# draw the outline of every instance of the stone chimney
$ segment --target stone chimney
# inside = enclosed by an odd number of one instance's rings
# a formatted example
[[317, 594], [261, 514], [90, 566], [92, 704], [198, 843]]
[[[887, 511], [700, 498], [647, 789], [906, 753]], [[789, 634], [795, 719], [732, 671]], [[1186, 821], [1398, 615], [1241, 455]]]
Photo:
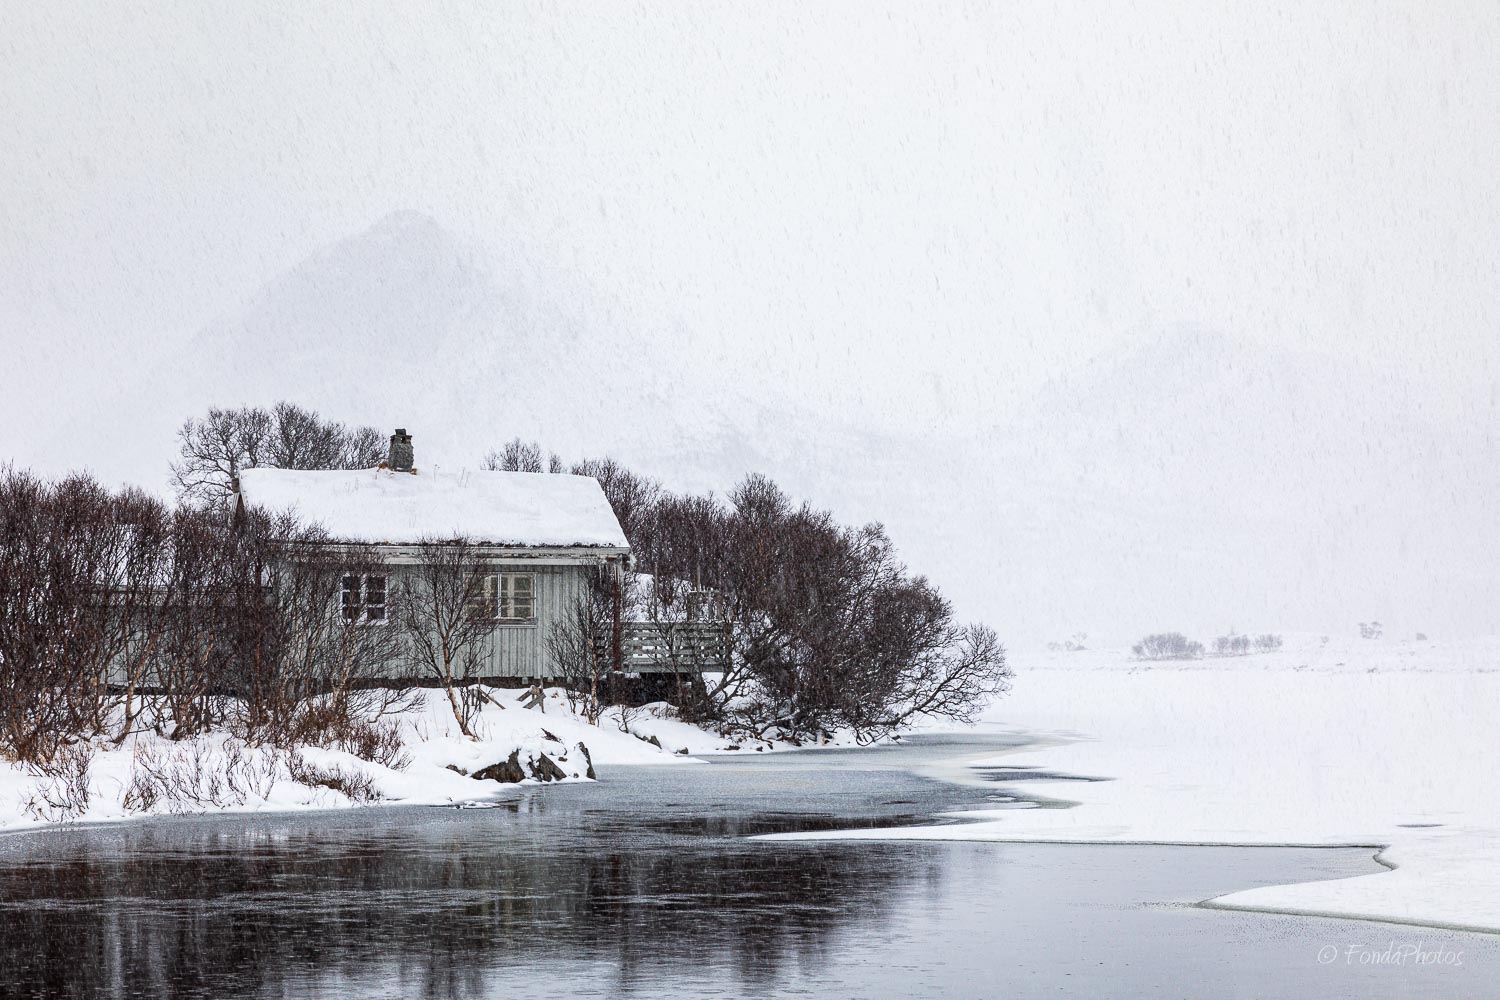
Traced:
[[413, 471], [414, 455], [411, 437], [404, 428], [397, 428], [395, 432], [390, 438], [388, 460], [387, 464], [392, 471], [399, 472], [409, 472]]

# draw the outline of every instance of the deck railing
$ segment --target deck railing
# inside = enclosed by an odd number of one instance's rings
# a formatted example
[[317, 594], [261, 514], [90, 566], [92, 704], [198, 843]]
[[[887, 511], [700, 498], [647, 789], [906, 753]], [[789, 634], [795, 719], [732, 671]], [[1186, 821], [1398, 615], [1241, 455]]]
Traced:
[[[692, 621], [669, 623], [633, 621], [621, 623], [620, 648], [621, 670], [627, 673], [714, 671], [724, 669], [728, 658], [728, 639], [723, 623], [711, 621]], [[606, 634], [600, 637], [602, 661], [613, 662], [614, 654], [611, 635]]]

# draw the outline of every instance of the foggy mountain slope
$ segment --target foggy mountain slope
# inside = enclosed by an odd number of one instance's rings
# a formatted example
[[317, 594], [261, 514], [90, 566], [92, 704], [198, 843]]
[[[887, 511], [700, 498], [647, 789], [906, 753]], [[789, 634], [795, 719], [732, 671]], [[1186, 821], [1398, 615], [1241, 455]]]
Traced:
[[116, 373], [97, 411], [78, 415], [56, 435], [75, 453], [85, 440], [92, 469], [108, 480], [161, 488], [175, 453], [175, 432], [185, 417], [202, 415], [209, 406], [265, 405], [288, 398], [346, 422], [408, 427], [416, 436], [419, 462], [474, 466], [488, 450], [515, 436], [538, 440], [568, 460], [608, 453], [631, 459], [681, 488], [726, 488], [742, 471], [770, 465], [757, 431], [780, 425], [786, 406], [757, 398], [737, 385], [737, 372], [699, 365], [634, 344], [629, 329], [611, 329], [589, 313], [589, 303], [560, 301], [547, 275], [534, 272], [526, 261], [480, 258], [433, 220], [415, 212], [397, 212], [356, 234], [318, 251], [247, 297], [243, 306], [181, 343], [163, 342], [159, 351]]
[[908, 435], [875, 434], [827, 420], [806, 428], [805, 448], [775, 453], [773, 473], [796, 494], [831, 506], [846, 520], [882, 520], [910, 565], [938, 581], [964, 615], [992, 621], [1018, 640], [1043, 641], [1081, 630], [1125, 641], [1149, 630], [1303, 629], [1332, 632], [1372, 617], [1415, 631], [1488, 629], [1500, 624], [1484, 596], [1497, 586], [1493, 496], [1500, 487], [1500, 451], [1484, 428], [1494, 427], [1493, 404], [1480, 396], [1436, 400], [1422, 381], [1325, 356], [1272, 350], [1207, 331], [1177, 329], [1140, 335], [1129, 349], [1104, 353], [1009, 413], [976, 415], [989, 429], [954, 436], [913, 426]]
[[204, 360], [200, 380], [211, 392], [244, 393], [257, 399], [271, 379], [287, 387], [289, 398], [310, 387], [346, 386], [351, 395], [407, 378], [406, 364], [419, 372], [428, 358], [441, 354], [450, 337], [496, 321], [501, 310], [499, 292], [452, 237], [436, 222], [416, 212], [398, 212], [384, 218], [365, 232], [327, 247], [268, 283], [235, 315], [220, 320], [197, 335], [192, 351]]
[[[1271, 351], [1204, 332], [1174, 331], [1096, 360], [1071, 377], [1054, 382], [1034, 403], [989, 435], [959, 444], [991, 471], [987, 500], [963, 499], [964, 518], [985, 518], [995, 530], [975, 534], [976, 557], [997, 568], [995, 606], [1026, 607], [1056, 635], [1071, 627], [1099, 631], [1112, 627], [1331, 627], [1354, 616], [1419, 618], [1451, 628], [1493, 614], [1483, 608], [1482, 590], [1494, 582], [1493, 495], [1500, 483], [1500, 455], [1491, 440], [1471, 429], [1490, 415], [1431, 406], [1422, 388], [1403, 378], [1321, 358]], [[1454, 606], [1453, 594], [1473, 595], [1469, 606]]]
[[[600, 307], [519, 257], [479, 257], [430, 218], [403, 211], [322, 250], [248, 297], [245, 307], [200, 331], [189, 349], [145, 361], [138, 375], [122, 372], [104, 422], [83, 418], [70, 431], [101, 458], [100, 474], [153, 487], [165, 481], [179, 423], [209, 407], [291, 399], [346, 421], [406, 427], [415, 435], [419, 466], [470, 465], [513, 436], [537, 440], [566, 459], [609, 454], [677, 489], [725, 491], [751, 470], [770, 474], [794, 497], [832, 508], [843, 522], [885, 522], [904, 559], [950, 593], [963, 616], [991, 620], [1006, 634], [1032, 638], [1164, 628], [1330, 628], [1346, 619], [1420, 617], [1428, 630], [1491, 619], [1480, 597], [1493, 584], [1490, 497], [1498, 486], [1492, 400], [1436, 404], [1421, 383], [1336, 358], [1278, 352], [1199, 330], [1140, 333], [1128, 348], [1103, 354], [1014, 407], [922, 385], [879, 403], [893, 413], [946, 406], [941, 425], [883, 420], [776, 389], [685, 344], [651, 347]], [[1454, 607], [1453, 593], [1475, 599]]]

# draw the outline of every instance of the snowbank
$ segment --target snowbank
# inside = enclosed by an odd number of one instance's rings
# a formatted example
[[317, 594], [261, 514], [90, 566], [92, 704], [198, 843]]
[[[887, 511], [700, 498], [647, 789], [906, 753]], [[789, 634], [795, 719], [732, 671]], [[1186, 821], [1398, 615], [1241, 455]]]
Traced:
[[[250, 747], [219, 733], [176, 743], [149, 733], [131, 736], [122, 746], [97, 748], [88, 763], [86, 809], [68, 808], [66, 781], [34, 774], [19, 765], [0, 763], [0, 830], [33, 828], [61, 821], [106, 822], [153, 814], [235, 811], [284, 811], [337, 808], [360, 804], [479, 805], [516, 794], [516, 786], [468, 777], [479, 769], [506, 761], [514, 751], [523, 762], [545, 752], [570, 781], [586, 780], [590, 764], [602, 771], [612, 766], [702, 763], [676, 752], [688, 746], [708, 751], [724, 740], [671, 719], [653, 719], [648, 711], [636, 711], [644, 728], [671, 734], [660, 747], [620, 728], [611, 717], [594, 726], [570, 712], [561, 690], [548, 690], [545, 711], [522, 707], [518, 690], [486, 689], [495, 702], [482, 708], [475, 727], [478, 741], [461, 735], [441, 692], [416, 692], [413, 708], [395, 716], [404, 744], [405, 766], [387, 767], [336, 749], [301, 747], [290, 750]], [[363, 794], [347, 795], [342, 786]]]
[[[663, 702], [630, 709], [607, 708], [596, 727], [572, 711], [562, 689], [547, 689], [543, 710], [523, 706], [524, 691], [485, 687], [491, 703], [482, 707], [474, 727], [478, 740], [462, 736], [441, 691], [415, 691], [411, 708], [386, 718], [397, 723], [404, 746], [398, 766], [388, 767], [337, 749], [304, 746], [285, 750], [248, 746], [221, 733], [176, 743], [148, 732], [131, 736], [120, 746], [96, 746], [87, 765], [87, 806], [80, 809], [65, 780], [33, 774], [22, 766], [0, 762], [0, 831], [34, 828], [65, 822], [108, 822], [149, 815], [217, 812], [318, 810], [370, 804], [481, 806], [516, 794], [517, 785], [470, 777], [515, 755], [522, 765], [545, 754], [569, 781], [586, 781], [592, 766], [605, 778], [610, 767], [701, 763], [700, 756], [777, 752], [800, 748], [782, 741], [732, 739], [679, 720], [673, 707]], [[830, 747], [854, 745], [848, 734], [826, 744]]]
[[[1494, 640], [1446, 644], [1297, 637], [1277, 654], [1144, 665], [1119, 652], [1045, 655], [1019, 664], [1013, 693], [988, 710], [986, 723], [1033, 733], [1043, 747], [970, 762], [975, 777], [1020, 796], [1017, 807], [956, 814], [969, 822], [932, 827], [804, 835], [873, 838], [1257, 845], [1370, 846], [1394, 869], [1356, 878], [1254, 889], [1218, 898], [1211, 905], [1500, 930], [1500, 787], [1494, 780], [1493, 706], [1500, 703], [1500, 648]], [[1042, 797], [1076, 803], [1074, 808], [1026, 808]]]

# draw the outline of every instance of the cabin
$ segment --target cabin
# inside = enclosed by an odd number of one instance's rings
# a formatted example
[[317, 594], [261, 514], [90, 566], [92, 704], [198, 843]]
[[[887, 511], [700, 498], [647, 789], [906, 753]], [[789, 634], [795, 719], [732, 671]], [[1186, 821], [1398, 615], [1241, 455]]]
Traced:
[[[320, 525], [332, 544], [368, 544], [379, 557], [380, 571], [343, 577], [340, 607], [345, 619], [379, 627], [391, 625], [388, 614], [402, 576], [423, 563], [422, 542], [462, 538], [476, 547], [485, 567], [472, 582], [472, 603], [492, 624], [475, 678], [500, 685], [559, 680], [564, 675], [549, 649], [548, 636], [574, 609], [601, 572], [618, 582], [631, 563], [630, 545], [599, 482], [591, 477], [556, 473], [424, 469], [415, 464], [412, 437], [401, 427], [391, 437], [388, 458], [376, 468], [361, 470], [295, 470], [254, 468], [241, 471], [235, 483], [237, 515], [249, 507], [294, 514], [302, 523]], [[690, 602], [688, 621], [669, 623], [627, 620], [617, 586], [615, 622], [595, 640], [601, 661], [612, 675], [644, 675], [722, 669], [726, 654], [724, 628]], [[382, 668], [389, 677], [409, 680], [410, 665], [395, 660]]]

